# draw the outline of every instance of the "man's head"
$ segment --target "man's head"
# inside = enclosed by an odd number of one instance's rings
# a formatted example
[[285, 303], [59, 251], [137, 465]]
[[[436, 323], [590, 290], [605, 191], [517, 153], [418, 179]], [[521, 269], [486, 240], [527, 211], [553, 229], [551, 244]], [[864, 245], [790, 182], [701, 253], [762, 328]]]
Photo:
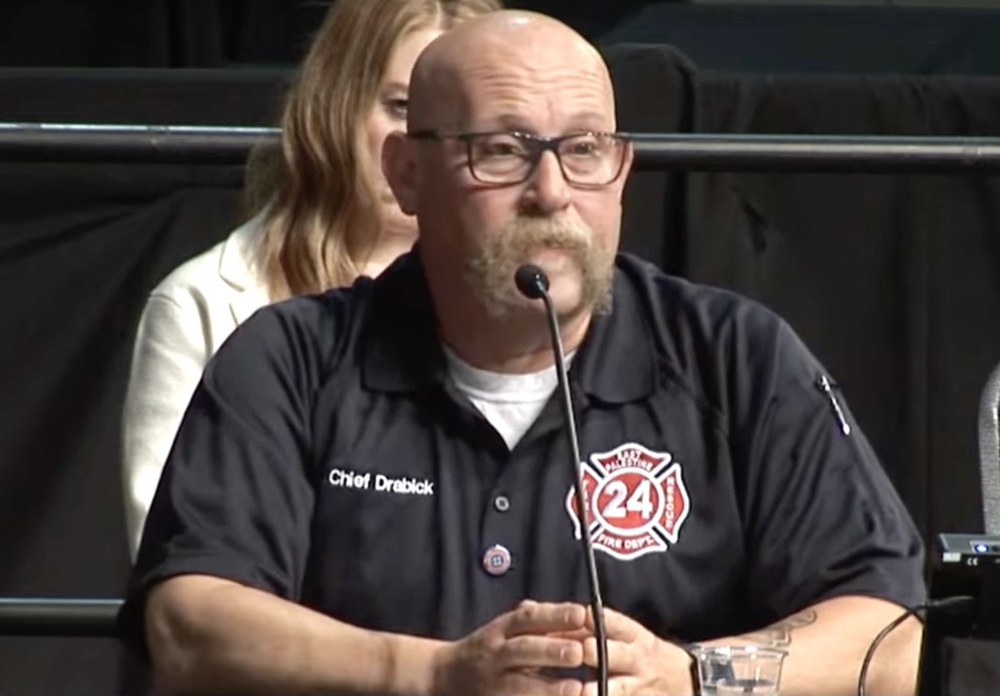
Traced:
[[628, 143], [606, 135], [615, 131], [614, 101], [608, 71], [596, 50], [570, 28], [546, 16], [506, 10], [473, 19], [432, 43], [418, 59], [411, 79], [408, 136], [394, 136], [387, 142], [383, 162], [389, 180], [404, 212], [418, 216], [421, 253], [440, 312], [448, 310], [440, 304], [477, 302], [492, 315], [538, 310], [518, 293], [512, 277], [518, 265], [532, 261], [548, 273], [557, 310], [566, 318], [606, 305], [619, 234], [621, 194], [633, 154]]

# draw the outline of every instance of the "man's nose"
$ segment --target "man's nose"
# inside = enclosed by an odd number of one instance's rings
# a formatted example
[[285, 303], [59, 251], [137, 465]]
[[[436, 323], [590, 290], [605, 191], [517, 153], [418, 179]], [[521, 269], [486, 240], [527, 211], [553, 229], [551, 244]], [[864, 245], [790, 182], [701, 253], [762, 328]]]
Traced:
[[563, 173], [555, 153], [551, 151], [544, 151], [540, 156], [525, 189], [524, 202], [534, 212], [546, 214], [560, 210], [568, 206], [570, 201], [570, 187]]

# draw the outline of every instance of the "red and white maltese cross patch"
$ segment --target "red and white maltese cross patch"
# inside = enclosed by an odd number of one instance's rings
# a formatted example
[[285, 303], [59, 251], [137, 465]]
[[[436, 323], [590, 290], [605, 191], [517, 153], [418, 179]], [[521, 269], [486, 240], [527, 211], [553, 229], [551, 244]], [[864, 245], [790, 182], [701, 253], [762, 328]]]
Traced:
[[[690, 510], [690, 500], [683, 481], [681, 466], [666, 452], [654, 452], [636, 443], [626, 443], [608, 452], [593, 454], [583, 466], [583, 490], [594, 548], [601, 550], [620, 560], [630, 560], [649, 553], [666, 551], [669, 544], [676, 543], [682, 526]], [[576, 539], [581, 538], [580, 518], [574, 490], [571, 486], [566, 498], [566, 509], [574, 525]]]

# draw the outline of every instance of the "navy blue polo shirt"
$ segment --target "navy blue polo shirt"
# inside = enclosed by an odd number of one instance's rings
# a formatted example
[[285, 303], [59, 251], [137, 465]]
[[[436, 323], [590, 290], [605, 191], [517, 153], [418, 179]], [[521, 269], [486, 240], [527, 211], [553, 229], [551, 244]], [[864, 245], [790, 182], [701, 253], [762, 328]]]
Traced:
[[[449, 379], [417, 251], [401, 258], [377, 280], [362, 279], [349, 288], [293, 299], [262, 309], [235, 332], [209, 364], [184, 418], [149, 515], [122, 623], [139, 643], [143, 594], [156, 582], [180, 573], [208, 573], [271, 592], [360, 627], [451, 639], [460, 637], [525, 599], [587, 602], [586, 577], [577, 535], [582, 517], [571, 495], [573, 477], [558, 402], [554, 395], [513, 451]], [[606, 604], [632, 616], [663, 637], [688, 641], [758, 629], [822, 599], [847, 594], [870, 595], [909, 606], [923, 600], [922, 547], [914, 525], [839, 393], [787, 324], [761, 306], [733, 294], [669, 277], [650, 264], [622, 255], [617, 259], [612, 313], [594, 318], [570, 370], [586, 483], [586, 501]]]

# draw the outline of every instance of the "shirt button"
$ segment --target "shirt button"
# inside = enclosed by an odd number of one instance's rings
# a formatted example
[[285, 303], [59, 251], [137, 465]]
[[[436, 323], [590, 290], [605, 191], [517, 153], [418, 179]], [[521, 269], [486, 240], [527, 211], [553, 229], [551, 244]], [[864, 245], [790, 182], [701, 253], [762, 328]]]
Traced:
[[504, 574], [509, 570], [511, 563], [511, 554], [508, 549], [501, 545], [493, 545], [485, 553], [482, 560], [484, 570], [489, 574], [495, 576], [500, 576]]
[[504, 512], [508, 511], [510, 507], [510, 503], [509, 498], [503, 495], [498, 495], [494, 500], [494, 506], [496, 510], [500, 512]]

